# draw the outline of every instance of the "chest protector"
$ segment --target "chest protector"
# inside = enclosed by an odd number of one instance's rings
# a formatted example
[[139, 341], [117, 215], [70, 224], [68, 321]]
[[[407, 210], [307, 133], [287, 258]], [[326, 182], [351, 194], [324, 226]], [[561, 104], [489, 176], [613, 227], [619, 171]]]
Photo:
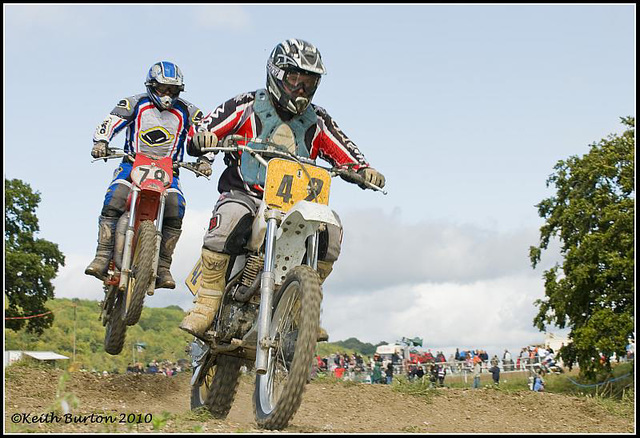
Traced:
[[[304, 141], [304, 136], [308, 129], [317, 123], [317, 115], [310, 104], [302, 115], [293, 117], [289, 122], [284, 122], [278, 115], [269, 98], [266, 90], [262, 89], [257, 91], [253, 106], [254, 112], [262, 124], [262, 132], [257, 136], [260, 140], [273, 142], [282, 146], [299, 157], [309, 158], [310, 152]], [[255, 158], [246, 152], [242, 154], [240, 167], [243, 179], [250, 186], [258, 185], [264, 187], [265, 182], [266, 170]], [[248, 141], [247, 146], [257, 150], [265, 149], [265, 145]]]

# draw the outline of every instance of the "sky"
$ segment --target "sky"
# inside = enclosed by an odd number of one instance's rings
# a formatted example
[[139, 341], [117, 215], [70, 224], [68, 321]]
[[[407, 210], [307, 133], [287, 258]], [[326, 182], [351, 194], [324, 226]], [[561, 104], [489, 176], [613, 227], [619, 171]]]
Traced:
[[[557, 161], [586, 154], [593, 143], [624, 130], [619, 118], [636, 115], [635, 4], [510, 5], [470, 4], [341, 5], [279, 4], [243, 5], [162, 4], [126, 5], [3, 4], [3, 150], [5, 179], [20, 178], [41, 194], [38, 237], [57, 243], [67, 259], [54, 282], [56, 297], [100, 300], [103, 294], [100, 281], [83, 274], [93, 257], [97, 240], [97, 220], [116, 162], [91, 162], [92, 133], [120, 99], [146, 91], [143, 83], [150, 65], [163, 59], [177, 63], [185, 75], [185, 98], [207, 113], [227, 99], [266, 86], [266, 61], [273, 47], [287, 38], [303, 38], [319, 48], [327, 71], [312, 102], [326, 109], [372, 165], [386, 176], [388, 195], [358, 188], [337, 178], [332, 181], [330, 206], [339, 213], [345, 230], [341, 255], [324, 287], [321, 322], [334, 342], [352, 337], [371, 343], [421, 337], [425, 347], [448, 354], [458, 349], [486, 349], [491, 355], [545, 341], [532, 322], [538, 309], [533, 302], [544, 297], [543, 271], [562, 261], [557, 241], [543, 255], [539, 267], [532, 269], [528, 247], [538, 245], [542, 221], [535, 205], [555, 192], [545, 184]], [[189, 310], [193, 298], [183, 282], [199, 256], [202, 239], [217, 197], [217, 179], [225, 165], [218, 158], [211, 181], [184, 172], [180, 179], [188, 206], [172, 267], [178, 288], [159, 290], [144, 303], [157, 308], [173, 304]], [[125, 136], [121, 133], [110, 145], [121, 148]], [[550, 327], [551, 332], [566, 334], [566, 330]]]

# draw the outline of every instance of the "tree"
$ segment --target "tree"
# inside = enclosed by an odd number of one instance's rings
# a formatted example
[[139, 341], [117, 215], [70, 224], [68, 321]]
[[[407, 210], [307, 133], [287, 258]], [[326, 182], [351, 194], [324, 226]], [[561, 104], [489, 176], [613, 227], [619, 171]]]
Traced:
[[540, 228], [540, 246], [531, 246], [529, 255], [534, 269], [539, 262], [542, 250], [547, 249], [551, 237], [559, 238], [563, 259], [562, 266], [556, 265], [544, 273], [546, 298], [535, 301], [540, 310], [534, 319], [534, 325], [543, 332], [546, 324], [554, 323], [561, 328], [569, 327], [571, 343], [560, 350], [560, 357], [570, 366], [577, 363], [583, 376], [594, 377], [598, 371], [611, 372], [610, 355], [624, 356], [629, 337], [634, 334], [634, 207], [635, 117], [620, 118], [626, 129], [621, 135], [612, 135], [590, 146], [590, 151], [582, 157], [573, 156], [556, 164], [555, 171], [547, 181], [547, 186], [553, 184], [557, 189], [556, 195], [546, 199], [536, 205], [539, 215], [547, 222]]
[[5, 180], [5, 318], [41, 316], [25, 319], [5, 319], [5, 327], [17, 331], [26, 325], [27, 331], [40, 335], [52, 324], [54, 316], [45, 305], [47, 300], [54, 297], [54, 288], [51, 281], [56, 275], [60, 266], [64, 266], [65, 259], [57, 244], [33, 236], [39, 231], [38, 219], [35, 211], [41, 199], [39, 192], [34, 192], [28, 184], [18, 179]]

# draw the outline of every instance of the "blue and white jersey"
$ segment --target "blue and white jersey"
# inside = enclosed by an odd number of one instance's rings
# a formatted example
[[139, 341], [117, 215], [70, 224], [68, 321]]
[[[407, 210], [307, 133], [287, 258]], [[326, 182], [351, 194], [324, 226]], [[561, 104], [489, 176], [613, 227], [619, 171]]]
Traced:
[[93, 142], [104, 141], [109, 143], [119, 132], [126, 128], [126, 134], [124, 147], [125, 153], [141, 152], [160, 157], [172, 156], [173, 161], [183, 161], [186, 137], [191, 126], [202, 118], [202, 112], [194, 105], [179, 97], [171, 109], [161, 111], [155, 106], [147, 94], [144, 93], [120, 100], [112, 111], [96, 129], [93, 138]]

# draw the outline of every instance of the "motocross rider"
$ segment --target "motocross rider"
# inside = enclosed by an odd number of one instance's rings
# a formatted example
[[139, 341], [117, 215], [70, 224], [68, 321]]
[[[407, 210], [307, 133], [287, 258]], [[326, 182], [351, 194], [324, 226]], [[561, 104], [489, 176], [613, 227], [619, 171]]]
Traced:
[[[152, 65], [148, 72], [145, 83], [147, 92], [122, 99], [94, 132], [91, 154], [95, 159], [109, 155], [108, 146], [113, 137], [126, 128], [124, 150], [127, 154], [141, 152], [158, 157], [171, 156], [174, 162], [183, 160], [185, 140], [192, 125], [202, 118], [203, 113], [194, 105], [179, 97], [184, 88], [183, 73], [173, 62], [161, 61]], [[104, 280], [113, 251], [116, 225], [119, 218], [125, 211], [131, 184], [132, 163], [126, 156], [116, 171], [107, 191], [99, 219], [99, 235], [95, 258], [86, 269], [85, 274]], [[166, 201], [156, 283], [156, 288], [175, 289], [175, 282], [170, 273], [173, 252], [180, 235], [186, 204], [179, 182], [178, 170], [174, 170], [173, 182], [169, 189]], [[206, 157], [199, 157], [196, 169], [209, 177], [212, 167]]]
[[[225, 102], [210, 113], [190, 131], [187, 149], [190, 155], [203, 156], [202, 149], [215, 146], [218, 140], [228, 135], [236, 134], [285, 144], [299, 156], [315, 159], [319, 157], [336, 166], [349, 164], [370, 183], [384, 187], [385, 177], [369, 165], [357, 147], [340, 129], [324, 109], [311, 103], [325, 69], [319, 52], [311, 43], [298, 39], [289, 39], [275, 46], [268, 59], [266, 89], [241, 94]], [[226, 153], [223, 161], [227, 166], [219, 179], [218, 190], [221, 194], [214, 208], [207, 232], [204, 237], [202, 252], [202, 278], [200, 288], [194, 300], [195, 304], [180, 325], [180, 329], [200, 338], [214, 320], [226, 283], [225, 277], [231, 256], [243, 254], [250, 235], [253, 220], [262, 199], [264, 182], [260, 179], [258, 162], [248, 154]], [[327, 230], [320, 234], [318, 272], [322, 282], [326, 279], [339, 255], [343, 228], [329, 225]], [[325, 340], [326, 332], [321, 328], [318, 340]]]

